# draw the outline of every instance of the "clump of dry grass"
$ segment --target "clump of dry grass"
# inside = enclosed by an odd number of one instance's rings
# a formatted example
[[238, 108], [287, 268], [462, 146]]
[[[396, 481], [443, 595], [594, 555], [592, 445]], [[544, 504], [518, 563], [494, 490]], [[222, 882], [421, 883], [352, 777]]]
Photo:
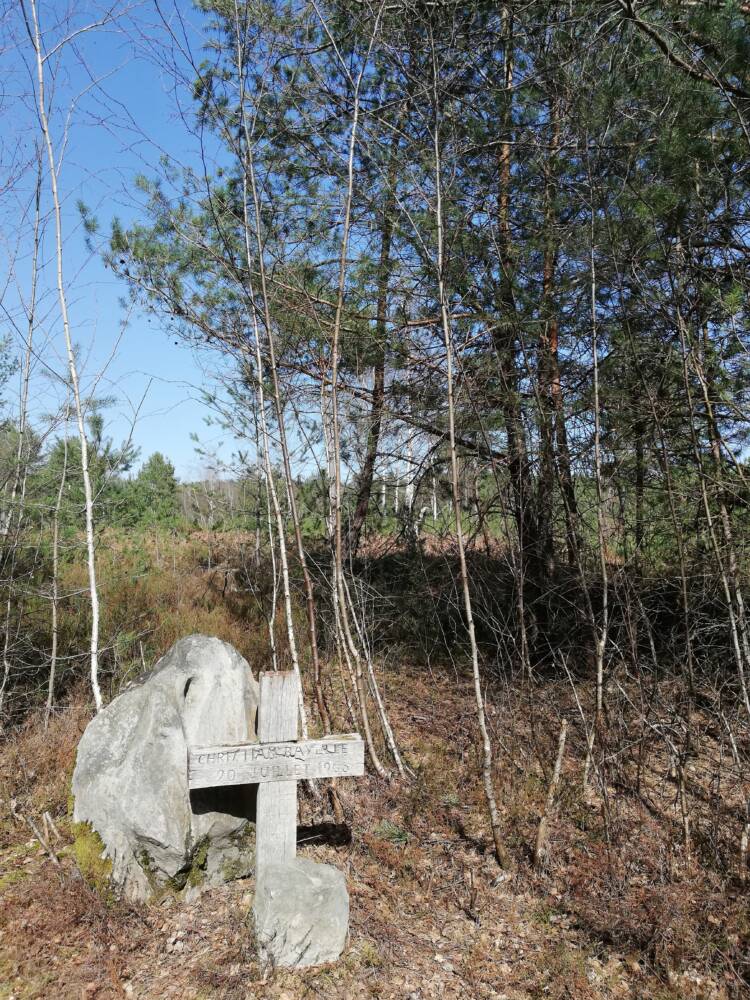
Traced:
[[91, 716], [90, 708], [80, 693], [51, 716], [48, 727], [44, 727], [44, 714], [41, 709], [28, 717], [22, 728], [8, 736], [0, 758], [0, 799], [2, 803], [2, 820], [0, 824], [0, 837], [4, 846], [30, 833], [25, 826], [19, 831], [10, 811], [10, 803], [13, 799], [19, 812], [39, 819], [46, 810], [55, 819], [65, 818], [69, 807], [70, 784], [78, 742]]

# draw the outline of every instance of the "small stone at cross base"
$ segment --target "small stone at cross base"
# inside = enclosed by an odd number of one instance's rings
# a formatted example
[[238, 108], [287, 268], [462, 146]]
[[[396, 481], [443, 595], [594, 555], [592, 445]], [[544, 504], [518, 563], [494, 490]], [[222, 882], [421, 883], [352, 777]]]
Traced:
[[337, 960], [344, 949], [348, 930], [349, 900], [344, 874], [330, 865], [316, 863], [308, 859], [297, 858], [288, 862], [266, 864], [257, 874], [256, 894], [253, 909], [256, 934], [261, 962], [269, 967], [301, 967], [317, 965]]

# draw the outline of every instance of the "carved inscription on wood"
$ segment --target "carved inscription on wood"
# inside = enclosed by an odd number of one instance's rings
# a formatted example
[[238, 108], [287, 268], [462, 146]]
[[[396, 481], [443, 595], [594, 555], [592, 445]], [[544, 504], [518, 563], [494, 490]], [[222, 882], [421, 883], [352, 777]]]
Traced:
[[360, 776], [364, 774], [364, 743], [358, 734], [347, 734], [322, 739], [290, 742], [247, 744], [232, 746], [198, 747], [190, 750], [188, 762], [189, 787], [194, 789], [237, 784], [254, 784], [274, 781], [299, 780], [343, 776]]

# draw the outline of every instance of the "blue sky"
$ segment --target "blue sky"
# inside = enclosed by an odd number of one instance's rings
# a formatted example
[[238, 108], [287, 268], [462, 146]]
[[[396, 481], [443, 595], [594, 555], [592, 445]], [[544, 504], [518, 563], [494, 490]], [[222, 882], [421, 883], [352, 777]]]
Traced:
[[[115, 398], [105, 412], [107, 433], [117, 442], [131, 435], [143, 458], [159, 449], [173, 461], [181, 478], [196, 478], [206, 464], [196, 456], [191, 432], [228, 461], [233, 447], [231, 436], [204, 423], [210, 413], [200, 398], [202, 387], [209, 387], [223, 360], [213, 353], [197, 355], [165, 332], [158, 320], [137, 313], [127, 316], [121, 302], [127, 290], [88, 249], [76, 204], [82, 200], [100, 222], [100, 235], [105, 238], [115, 214], [127, 222], [139, 215], [133, 181], [139, 173], [153, 174], [160, 155], [166, 153], [184, 164], [196, 163], [196, 149], [181, 116], [170, 75], [150, 57], [151, 42], [162, 45], [168, 39], [150, 4], [133, 7], [126, 20], [79, 36], [54, 65], [56, 79], [51, 121], [59, 150], [66, 118], [70, 123], [59, 180], [64, 203], [65, 271], [73, 336], [79, 350], [83, 386], [89, 392], [96, 381], [95, 395]], [[7, 15], [6, 34], [13, 39], [0, 55], [0, 70], [8, 84], [3, 111], [5, 134], [0, 151], [0, 163], [29, 161], [38, 129], [28, 70], [33, 54], [17, 10]], [[16, 288], [28, 295], [32, 225], [27, 210], [36, 174], [29, 167], [3, 195], [0, 276], [5, 287], [9, 272], [14, 279], [4, 294], [4, 306], [24, 330]], [[60, 385], [44, 374], [46, 368], [64, 372], [64, 344], [55, 295], [53, 225], [47, 220], [39, 301], [40, 330], [36, 336], [39, 349], [32, 386], [32, 413], [38, 419], [59, 405]], [[58, 25], [63, 6], [56, 0], [39, 7], [47, 50], [72, 28], [97, 20], [101, 13], [95, 4], [76, 7], [74, 17]], [[192, 43], [199, 45], [200, 16], [188, 3], [178, 3], [181, 14], [192, 23]], [[17, 380], [13, 378], [6, 392], [12, 409]], [[42, 189], [45, 205], [49, 209], [47, 178]], [[183, 92], [184, 112], [189, 114], [189, 94]], [[7, 322], [17, 348], [20, 339]]]

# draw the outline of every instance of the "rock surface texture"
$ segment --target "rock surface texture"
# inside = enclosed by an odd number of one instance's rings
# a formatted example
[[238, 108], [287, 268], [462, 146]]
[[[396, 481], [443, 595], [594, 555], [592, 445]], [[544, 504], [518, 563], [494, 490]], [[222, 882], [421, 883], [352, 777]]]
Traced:
[[298, 858], [290, 862], [266, 864], [257, 872], [254, 911], [256, 935], [261, 956], [265, 964], [274, 967], [301, 967], [321, 964], [337, 960], [344, 949], [348, 930], [349, 912], [349, 898], [343, 873], [329, 865], [316, 863], [308, 859]]
[[150, 672], [129, 686], [89, 723], [79, 744], [72, 785], [75, 822], [88, 824], [100, 837], [112, 866], [112, 880], [129, 899], [142, 900], [167, 887], [194, 891], [248, 874], [254, 867], [254, 790], [240, 786], [189, 792], [187, 781], [187, 746], [254, 741], [259, 688], [246, 661], [232, 646], [216, 638], [194, 635], [178, 641]]

